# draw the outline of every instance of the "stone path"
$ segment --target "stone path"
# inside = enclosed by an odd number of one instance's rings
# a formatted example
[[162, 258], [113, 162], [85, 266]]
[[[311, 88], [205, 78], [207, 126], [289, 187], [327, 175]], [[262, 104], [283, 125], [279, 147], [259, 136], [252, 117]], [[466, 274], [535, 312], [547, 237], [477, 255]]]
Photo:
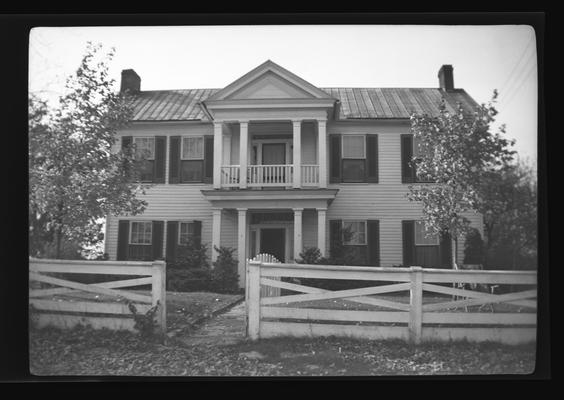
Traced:
[[226, 312], [215, 317], [205, 322], [191, 335], [177, 338], [186, 345], [208, 345], [212, 344], [219, 345], [224, 345], [233, 344], [246, 339], [245, 332], [246, 325], [245, 318], [245, 303], [243, 301]]

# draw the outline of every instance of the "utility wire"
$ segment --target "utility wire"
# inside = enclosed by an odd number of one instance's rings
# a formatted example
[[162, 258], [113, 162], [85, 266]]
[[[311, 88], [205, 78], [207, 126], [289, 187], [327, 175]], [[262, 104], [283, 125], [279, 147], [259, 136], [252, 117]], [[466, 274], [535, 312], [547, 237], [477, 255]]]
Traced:
[[532, 68], [529, 69], [527, 73], [522, 79], [519, 85], [516, 90], [513, 91], [511, 97], [508, 97], [508, 99], [505, 103], [505, 107], [509, 107], [508, 106], [516, 96], [524, 84], [527, 80], [528, 76], [536, 69], [536, 65], [532, 65]]
[[502, 93], [513, 76], [524, 57], [526, 55], [529, 48], [533, 41], [534, 36], [531, 36], [520, 57], [518, 61], [514, 66], [511, 72], [508, 76], [508, 77], [502, 86], [500, 90], [500, 93]]

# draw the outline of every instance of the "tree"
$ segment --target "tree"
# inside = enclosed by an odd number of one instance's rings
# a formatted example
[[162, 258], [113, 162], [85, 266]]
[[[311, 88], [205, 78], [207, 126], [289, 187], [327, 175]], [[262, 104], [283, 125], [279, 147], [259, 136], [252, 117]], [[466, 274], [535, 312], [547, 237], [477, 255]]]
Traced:
[[439, 106], [438, 116], [420, 115], [414, 114], [411, 118], [411, 131], [414, 136], [414, 142], [418, 144], [418, 156], [412, 160], [412, 165], [416, 168], [417, 176], [430, 183], [410, 185], [408, 199], [421, 203], [425, 225], [431, 234], [449, 234], [453, 241], [452, 264], [455, 269], [457, 265], [458, 239], [463, 237], [469, 231], [470, 223], [464, 214], [482, 211], [484, 201], [480, 190], [482, 180], [488, 174], [494, 172], [512, 159], [514, 152], [508, 148], [514, 143], [502, 137], [506, 129], [502, 125], [498, 133], [490, 133], [490, 125], [494, 122], [497, 111], [494, 106], [498, 91], [494, 91], [492, 99], [487, 105], [481, 104], [474, 113], [465, 112], [460, 103], [452, 114], [448, 111], [444, 99]]
[[521, 160], [514, 163], [507, 163], [498, 171], [488, 174], [482, 183], [481, 193], [483, 194], [484, 203], [482, 211], [484, 218], [484, 231], [486, 239], [486, 264], [498, 268], [508, 268], [515, 269], [519, 266], [536, 268], [537, 244], [537, 183], [535, 169]]
[[101, 46], [88, 43], [85, 54], [75, 74], [67, 79], [65, 92], [59, 99], [58, 106], [51, 111], [46, 103], [31, 95], [29, 101], [29, 181], [30, 255], [45, 256], [45, 244], [54, 247], [54, 257], [61, 258], [64, 242], [93, 244], [102, 239], [103, 218], [110, 214], [136, 215], [144, 210], [147, 203], [137, 198], [138, 193], [144, 193], [146, 186], [139, 184], [139, 168], [131, 153], [112, 152], [112, 147], [116, 142], [116, 132], [127, 126], [131, 116], [131, 106], [127, 95], [113, 90], [114, 81], [108, 78], [108, 64], [114, 53], [113, 49], [106, 54], [101, 54]]

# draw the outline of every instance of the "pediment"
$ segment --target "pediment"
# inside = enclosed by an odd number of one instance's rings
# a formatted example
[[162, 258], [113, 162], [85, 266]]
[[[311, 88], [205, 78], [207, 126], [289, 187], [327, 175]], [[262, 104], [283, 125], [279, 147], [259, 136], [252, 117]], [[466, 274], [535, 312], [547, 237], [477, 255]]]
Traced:
[[271, 61], [268, 60], [232, 83], [217, 92], [212, 96], [206, 100], [206, 103], [225, 100], [249, 100], [272, 99], [333, 99], [330, 95], [294, 74]]

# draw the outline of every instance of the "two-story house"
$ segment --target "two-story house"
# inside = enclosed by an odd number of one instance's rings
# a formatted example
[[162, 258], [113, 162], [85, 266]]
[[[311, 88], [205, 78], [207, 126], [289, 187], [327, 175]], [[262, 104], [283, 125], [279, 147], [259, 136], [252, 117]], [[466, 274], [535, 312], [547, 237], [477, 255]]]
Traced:
[[[420, 205], [407, 199], [408, 185], [418, 180], [410, 162], [416, 148], [409, 130], [411, 112], [436, 114], [442, 97], [452, 110], [458, 101], [469, 111], [478, 105], [463, 89], [454, 89], [452, 65], [444, 65], [439, 69], [439, 88], [318, 88], [271, 61], [267, 61], [224, 88], [153, 91], [140, 91], [141, 78], [131, 69], [122, 71], [121, 90], [130, 90], [134, 95], [134, 116], [130, 127], [118, 133], [121, 139], [118, 147], [131, 145], [148, 158], [143, 180], [153, 184], [144, 197], [149, 205], [142, 215], [131, 217], [107, 217], [105, 246], [110, 259], [125, 260], [165, 258], [174, 259], [177, 247], [192, 235], [207, 243], [212, 261], [218, 256], [213, 246], [236, 247], [239, 263], [240, 285], [244, 286], [245, 260], [259, 253], [269, 253], [286, 262], [296, 259], [305, 247], [318, 247], [323, 255], [329, 255], [330, 238], [345, 227], [353, 233], [346, 244], [355, 247], [369, 266], [418, 265], [429, 267], [449, 267], [450, 239], [425, 236]], [[471, 223], [482, 232], [482, 217], [478, 214], [470, 214]], [[459, 259], [464, 249], [461, 242]]]

